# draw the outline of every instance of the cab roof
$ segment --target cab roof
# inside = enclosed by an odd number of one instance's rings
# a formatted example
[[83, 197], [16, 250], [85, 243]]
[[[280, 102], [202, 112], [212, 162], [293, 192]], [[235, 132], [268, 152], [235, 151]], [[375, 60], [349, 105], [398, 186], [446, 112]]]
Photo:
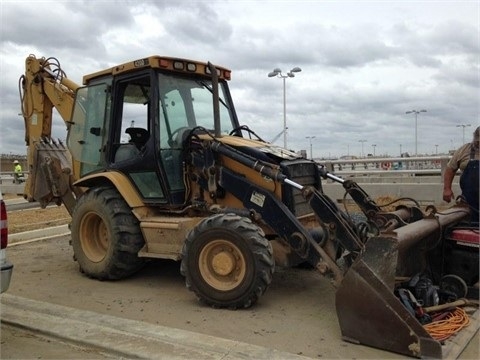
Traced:
[[[167, 57], [155, 55], [149, 57], [138, 59], [103, 70], [87, 75], [83, 76], [83, 84], [86, 85], [91, 81], [98, 78], [106, 76], [112, 76], [135, 71], [146, 68], [159, 69], [179, 73], [203, 75], [204, 76], [211, 77], [210, 69], [207, 63], [186, 59]], [[231, 70], [221, 67], [215, 65], [219, 79], [227, 80], [231, 80]]]

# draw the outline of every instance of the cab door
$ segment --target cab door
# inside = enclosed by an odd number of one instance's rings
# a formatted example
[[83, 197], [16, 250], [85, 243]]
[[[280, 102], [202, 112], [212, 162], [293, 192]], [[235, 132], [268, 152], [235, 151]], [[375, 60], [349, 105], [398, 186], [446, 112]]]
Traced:
[[147, 203], [169, 203], [158, 167], [158, 160], [156, 155], [156, 147], [155, 116], [156, 112], [155, 89], [152, 85], [152, 79], [150, 70], [133, 75], [119, 77], [114, 81], [113, 90], [114, 107], [112, 112], [111, 141], [109, 145], [109, 154], [110, 168], [120, 171], [128, 176]]

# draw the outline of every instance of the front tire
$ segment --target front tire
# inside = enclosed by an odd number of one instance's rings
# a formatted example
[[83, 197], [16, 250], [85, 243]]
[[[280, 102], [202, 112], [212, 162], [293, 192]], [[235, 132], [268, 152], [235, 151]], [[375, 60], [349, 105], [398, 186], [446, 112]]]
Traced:
[[213, 307], [237, 309], [251, 307], [267, 289], [271, 282], [275, 266], [272, 247], [269, 241], [265, 237], [263, 231], [249, 219], [233, 214], [218, 214], [203, 220], [190, 232], [182, 249], [181, 273], [186, 279], [186, 285], [188, 289], [194, 292], [201, 301]]
[[115, 280], [124, 278], [139, 270], [144, 263], [143, 259], [136, 256], [145, 243], [140, 230], [139, 222], [132, 213], [130, 208], [115, 188], [104, 187], [90, 189], [79, 199], [72, 216], [71, 231], [74, 256], [80, 267], [80, 271], [89, 277], [101, 280]]

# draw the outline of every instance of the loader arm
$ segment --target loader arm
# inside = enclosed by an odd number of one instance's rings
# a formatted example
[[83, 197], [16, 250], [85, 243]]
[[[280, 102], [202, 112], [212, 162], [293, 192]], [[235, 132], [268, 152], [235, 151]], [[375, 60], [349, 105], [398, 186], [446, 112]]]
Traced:
[[75, 92], [80, 86], [68, 79], [55, 58], [38, 58], [32, 55], [26, 59], [25, 68], [25, 74], [20, 77], [21, 95], [21, 112], [24, 118], [25, 126], [25, 140], [27, 147], [27, 158], [29, 169], [29, 175], [25, 184], [24, 197], [30, 201], [39, 201], [43, 208], [51, 202], [59, 204], [63, 201], [70, 213], [74, 205], [74, 196], [70, 185], [72, 181], [72, 166], [70, 154], [61, 141], [55, 141], [51, 138], [52, 132], [53, 111], [54, 107], [65, 122], [68, 132], [70, 124], [75, 98]]
[[[242, 202], [244, 209], [248, 210], [247, 216], [257, 221], [261, 219], [283, 239], [296, 253], [300, 258], [317, 268], [324, 274], [328, 273], [333, 275], [333, 282], [335, 286], [339, 286], [343, 278], [343, 272], [336, 263], [337, 251], [326, 251], [319, 243], [339, 243], [345, 249], [352, 253], [358, 253], [363, 247], [362, 241], [358, 236], [354, 225], [349, 218], [345, 216], [325, 194], [311, 187], [305, 187], [292, 181], [275, 166], [266, 162], [261, 161], [219, 141], [214, 140], [207, 149], [203, 150], [201, 160], [192, 153], [192, 164], [198, 169], [211, 169], [201, 173], [217, 174], [222, 190], [233, 195]], [[263, 189], [252, 182], [246, 177], [231, 169], [221, 166], [214, 170], [216, 154], [220, 154], [257, 171], [262, 175], [285, 186], [289, 186], [301, 190], [319, 222], [322, 226], [316, 229], [316, 234], [315, 238], [309, 230], [304, 227], [287, 206], [270, 191]], [[212, 181], [198, 179], [203, 188], [211, 192], [209, 185]], [[207, 164], [204, 159], [209, 159]]]
[[391, 230], [412, 222], [420, 220], [423, 218], [423, 214], [421, 210], [418, 206], [398, 206], [396, 210], [392, 212], [384, 211], [381, 208], [357, 183], [351, 180], [345, 180], [334, 175], [328, 172], [323, 166], [319, 166], [319, 174], [325, 179], [329, 179], [342, 184], [345, 190], [352, 198], [366, 217], [370, 224], [374, 226], [378, 233], [380, 228], [384, 231], [388, 229]]

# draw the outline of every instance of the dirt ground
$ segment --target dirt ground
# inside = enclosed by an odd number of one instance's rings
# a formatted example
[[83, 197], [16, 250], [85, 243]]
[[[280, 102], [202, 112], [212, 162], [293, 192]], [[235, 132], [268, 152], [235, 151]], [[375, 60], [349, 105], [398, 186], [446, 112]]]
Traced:
[[41, 228], [56, 226], [67, 224], [71, 221], [70, 216], [64, 205], [60, 206], [49, 207], [45, 209], [30, 209], [8, 212], [8, 219], [9, 233], [11, 234], [33, 230]]

